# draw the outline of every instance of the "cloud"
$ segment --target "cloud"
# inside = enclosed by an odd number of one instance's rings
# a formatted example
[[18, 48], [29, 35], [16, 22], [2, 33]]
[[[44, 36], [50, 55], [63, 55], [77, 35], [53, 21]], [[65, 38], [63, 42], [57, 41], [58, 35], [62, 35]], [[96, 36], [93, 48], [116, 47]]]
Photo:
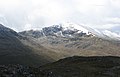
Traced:
[[18, 31], [21, 31], [27, 29], [32, 29], [41, 28], [45, 26], [49, 26], [54, 24], [58, 24], [62, 22], [73, 22], [79, 24], [85, 24], [83, 25], [89, 26], [93, 28], [110, 28], [116, 26], [118, 26], [120, 21], [120, 0], [0, 0], [0, 22]]
[[112, 27], [108, 30], [114, 32], [120, 35], [120, 25]]
[[113, 24], [120, 24], [120, 17], [114, 17], [112, 18], [108, 18], [107, 17], [106, 22]]

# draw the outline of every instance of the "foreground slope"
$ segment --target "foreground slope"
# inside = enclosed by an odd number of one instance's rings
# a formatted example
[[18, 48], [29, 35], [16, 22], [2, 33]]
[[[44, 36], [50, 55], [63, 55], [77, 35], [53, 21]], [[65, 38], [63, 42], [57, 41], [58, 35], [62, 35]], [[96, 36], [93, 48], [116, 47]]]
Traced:
[[49, 64], [45, 65], [39, 68], [43, 71], [41, 72], [45, 72], [47, 74], [43, 74], [43, 77], [119, 77], [120, 75], [120, 57], [108, 56], [102, 56], [104, 57], [100, 56], [88, 57], [72, 56], [74, 57], [70, 57], [63, 59], [59, 60], [56, 62]]
[[41, 66], [38, 68], [26, 66], [21, 65], [17, 64], [19, 65], [0, 65], [0, 76], [3, 77], [12, 77], [10, 76], [15, 77], [120, 77], [120, 57], [110, 56], [98, 56], [90, 57], [76, 56], [72, 56], [74, 57], [70, 57], [58, 60], [58, 61]]
[[[51, 60], [53, 60], [48, 57], [44, 57], [44, 55], [40, 55], [39, 53], [39, 56], [36, 52], [38, 51], [33, 50], [31, 47], [27, 46], [20, 41], [21, 39], [25, 39], [25, 38], [21, 36], [16, 32], [11, 29], [7, 28], [0, 24], [0, 64], [16, 64], [31, 65], [39, 65], [47, 63], [51, 61]], [[47, 49], [41, 47], [41, 49], [45, 49], [42, 51], [46, 51]]]

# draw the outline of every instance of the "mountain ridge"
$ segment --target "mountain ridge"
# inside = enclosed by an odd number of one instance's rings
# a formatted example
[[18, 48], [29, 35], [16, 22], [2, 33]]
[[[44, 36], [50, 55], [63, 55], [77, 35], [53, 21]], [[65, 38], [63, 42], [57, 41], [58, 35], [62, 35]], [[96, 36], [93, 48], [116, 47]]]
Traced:
[[[39, 37], [44, 36], [49, 36], [50, 35], [64, 37], [71, 37], [78, 36], [76, 37], [83, 36], [95, 36], [95, 35], [91, 33], [93, 32], [90, 32], [86, 29], [81, 26], [78, 25], [77, 24], [75, 28], [74, 25], [75, 24], [69, 23], [66, 24], [62, 25], [64, 24], [55, 25], [47, 27], [45, 27], [40, 30], [35, 30], [37, 31], [33, 30], [32, 30], [20, 32], [19, 33], [24, 35], [29, 36], [30, 33], [30, 37], [32, 34], [34, 38], [34, 35]], [[80, 29], [77, 29], [78, 28]]]
[[[33, 37], [36, 36], [38, 37], [51, 35], [65, 37], [75, 37], [77, 34], [78, 36], [76, 37], [81, 36], [85, 36], [84, 35], [90, 36], [88, 35], [93, 36], [94, 36], [105, 39], [110, 40], [114, 40], [119, 41], [120, 39], [120, 35], [116, 33], [109, 30], [103, 30], [95, 29], [81, 25], [73, 23], [68, 22], [70, 23], [65, 23], [53, 25], [48, 27], [44, 27], [40, 30], [31, 30], [19, 32], [21, 35], [23, 32], [24, 35], [29, 36], [29, 34], [32, 34], [30, 36], [33, 35]], [[36, 32], [37, 35], [35, 35]]]
[[[106, 39], [99, 37], [93, 33], [92, 32], [92, 30], [90, 30], [91, 32], [89, 32], [89, 29], [88, 28], [89, 36], [88, 33], [84, 33], [84, 31], [82, 31], [79, 29], [73, 28], [74, 25], [72, 23], [72, 27], [68, 28], [68, 27], [64, 29], [65, 28], [60, 25], [55, 25], [43, 28], [43, 30], [37, 31], [32, 30], [30, 31], [20, 32], [20, 34], [27, 37], [33, 41], [35, 43], [39, 45], [41, 45], [49, 50], [50, 50], [56, 53], [60, 56], [57, 60], [61, 58], [63, 58], [75, 55], [82, 56], [100, 56], [105, 55], [103, 56], [107, 55], [106, 56], [108, 55], [119, 56], [120, 48], [119, 49], [120, 43], [118, 39], [118, 41], [116, 40], [112, 40]], [[35, 47], [37, 48], [36, 45]], [[68, 24], [67, 26], [69, 26]], [[78, 24], [77, 26], [79, 26]], [[62, 55], [59, 55], [60, 54]]]

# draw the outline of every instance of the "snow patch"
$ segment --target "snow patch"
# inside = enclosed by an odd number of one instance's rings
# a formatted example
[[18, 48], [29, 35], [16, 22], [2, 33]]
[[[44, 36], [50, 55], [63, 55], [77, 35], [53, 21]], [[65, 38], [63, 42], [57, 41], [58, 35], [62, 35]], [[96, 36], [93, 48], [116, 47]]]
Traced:
[[64, 23], [60, 24], [64, 29], [65, 30], [74, 30], [72, 31], [77, 30], [81, 30], [78, 32], [82, 32], [88, 34], [90, 32], [88, 30], [79, 25], [74, 23], [71, 23], [67, 22], [69, 23]]
[[106, 35], [111, 38], [116, 38], [120, 40], [120, 35], [116, 33], [106, 30], [102, 32], [104, 33], [102, 34]]

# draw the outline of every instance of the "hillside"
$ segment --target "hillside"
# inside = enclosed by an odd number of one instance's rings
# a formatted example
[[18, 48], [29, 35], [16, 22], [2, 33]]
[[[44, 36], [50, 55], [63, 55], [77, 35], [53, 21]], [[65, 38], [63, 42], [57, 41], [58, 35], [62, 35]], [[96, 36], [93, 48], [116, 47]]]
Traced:
[[[18, 64], [29, 65], [33, 65], [37, 66], [35, 65], [40, 65], [51, 62], [52, 61], [53, 61], [52, 59], [46, 56], [44, 57], [45, 56], [41, 54], [41, 55], [36, 53], [37, 51], [32, 49], [31, 47], [27, 46], [21, 42], [21, 39], [25, 39], [25, 38], [21, 36], [16, 32], [11, 29], [7, 28], [0, 24], [0, 64]], [[43, 48], [42, 47], [41, 45], [41, 49], [45, 49], [41, 51], [48, 51], [47, 49]]]
[[40, 49], [38, 45], [39, 45], [41, 45], [45, 48], [53, 52], [55, 53], [50, 57], [56, 58], [54, 59], [58, 60], [60, 60], [58, 59], [63, 58], [76, 55], [81, 56], [109, 56], [119, 56], [120, 54], [120, 42], [119, 40], [111, 39], [110, 38], [106, 39], [100, 37], [93, 32], [89, 32], [92, 31], [82, 26], [73, 24], [61, 24], [59, 25], [55, 25], [43, 28], [40, 30], [32, 30], [20, 32], [19, 34], [28, 38], [34, 43], [37, 44], [37, 47], [36, 45], [32, 46], [34, 45], [30, 46], [33, 47], [39, 50]]
[[119, 77], [120, 75], [120, 59], [119, 57], [109, 56], [100, 56], [88, 57], [76, 56], [72, 56], [74, 57], [70, 57], [63, 59], [59, 60], [56, 62], [42, 66], [43, 67], [40, 67], [41, 70], [49, 74], [48, 76], [47, 75], [43, 76], [45, 75], [42, 76], [45, 77], [49, 77], [49, 76], [52, 77]]
[[120, 57], [110, 56], [99, 56], [89, 57], [77, 56], [74, 56], [70, 57], [58, 60], [58, 61], [41, 66], [38, 68], [26, 66], [21, 65], [17, 64], [19, 65], [0, 65], [0, 76], [3, 77], [9, 76], [22, 77], [119, 77], [120, 75]]

